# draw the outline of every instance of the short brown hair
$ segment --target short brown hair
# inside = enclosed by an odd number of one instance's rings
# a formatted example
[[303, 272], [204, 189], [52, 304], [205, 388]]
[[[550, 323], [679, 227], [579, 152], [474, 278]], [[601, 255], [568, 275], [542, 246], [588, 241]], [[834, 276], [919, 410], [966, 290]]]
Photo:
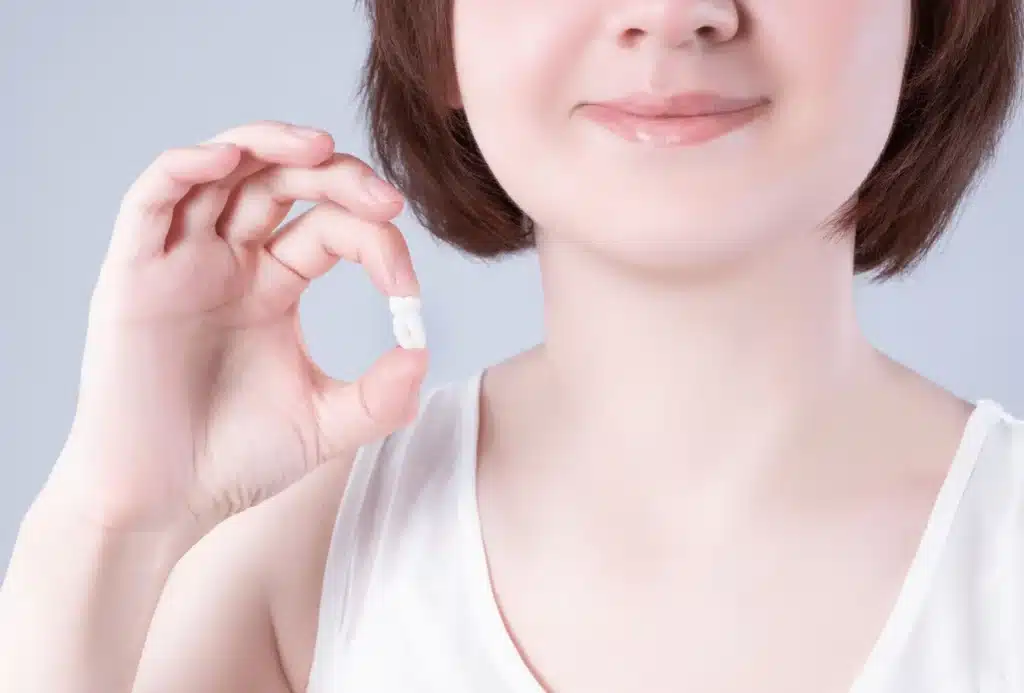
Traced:
[[[913, 0], [913, 25], [901, 96], [890, 137], [877, 163], [858, 190], [834, 217], [838, 229], [855, 228], [855, 272], [874, 272], [879, 282], [909, 271], [928, 252], [949, 225], [959, 205], [993, 155], [1016, 105], [1022, 46], [1022, 15], [1019, 0]], [[369, 124], [372, 154], [380, 171], [404, 193], [415, 216], [436, 238], [478, 258], [491, 259], [534, 247], [532, 223], [501, 187], [478, 149], [463, 110], [450, 106], [457, 91], [452, 43], [451, 0], [365, 0], [372, 29], [371, 45], [359, 86], [363, 109]]]

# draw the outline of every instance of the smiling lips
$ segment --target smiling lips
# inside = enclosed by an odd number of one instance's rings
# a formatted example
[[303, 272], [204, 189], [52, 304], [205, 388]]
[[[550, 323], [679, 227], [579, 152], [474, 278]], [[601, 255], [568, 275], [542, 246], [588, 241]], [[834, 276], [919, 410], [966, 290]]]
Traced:
[[762, 115], [768, 102], [763, 98], [727, 98], [710, 92], [692, 92], [665, 98], [639, 93], [615, 100], [584, 104], [578, 110], [580, 114], [628, 141], [645, 143], [655, 146], [693, 146], [707, 142], [743, 126]]

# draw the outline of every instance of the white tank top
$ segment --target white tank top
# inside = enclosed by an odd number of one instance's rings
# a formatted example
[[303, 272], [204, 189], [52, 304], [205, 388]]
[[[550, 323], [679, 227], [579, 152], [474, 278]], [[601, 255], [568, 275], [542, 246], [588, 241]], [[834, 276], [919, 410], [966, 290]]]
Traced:
[[[492, 591], [478, 514], [476, 488], [477, 439], [481, 370], [467, 380], [433, 388], [423, 399], [418, 420], [385, 439], [362, 448], [356, 458], [339, 509], [328, 554], [313, 662], [307, 693], [408, 693], [426, 691], [450, 693], [544, 693], [507, 633]], [[892, 611], [850, 693], [1024, 693], [1024, 424], [991, 400], [980, 400], [968, 423]]]

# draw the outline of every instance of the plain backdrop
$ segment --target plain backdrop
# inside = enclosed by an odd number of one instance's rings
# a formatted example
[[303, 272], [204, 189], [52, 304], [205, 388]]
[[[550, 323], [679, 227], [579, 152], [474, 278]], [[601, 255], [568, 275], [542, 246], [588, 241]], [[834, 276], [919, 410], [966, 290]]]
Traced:
[[[232, 0], [161, 3], [0, 0], [0, 293], [4, 313], [0, 328], [0, 571], [6, 566], [20, 519], [45, 478], [63, 442], [74, 409], [89, 297], [124, 190], [162, 149], [201, 141], [231, 126], [259, 119], [274, 119], [326, 128], [335, 136], [338, 150], [366, 157], [365, 131], [353, 97], [368, 38], [363, 12], [352, 1], [292, 0], [287, 3]], [[924, 266], [907, 279], [879, 286], [858, 281], [858, 304], [863, 326], [877, 347], [964, 397], [996, 399], [1017, 416], [1024, 412], [1024, 240], [1019, 221], [1024, 160], [1024, 129], [1019, 118], [1004, 141], [1001, 155], [963, 209], [955, 225]], [[405, 213], [398, 224], [406, 232], [423, 288], [425, 319], [433, 356], [427, 387], [458, 378], [538, 342], [542, 338], [541, 297], [533, 255], [494, 264], [472, 260], [433, 240]], [[357, 268], [343, 265], [311, 288], [301, 310], [313, 357], [332, 375], [353, 377], [393, 343], [386, 303]]]

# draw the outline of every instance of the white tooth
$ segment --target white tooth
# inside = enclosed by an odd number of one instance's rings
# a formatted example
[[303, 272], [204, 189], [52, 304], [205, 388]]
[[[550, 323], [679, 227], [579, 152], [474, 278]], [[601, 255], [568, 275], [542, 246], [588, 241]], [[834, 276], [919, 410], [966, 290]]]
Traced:
[[426, 344], [425, 332], [421, 314], [421, 299], [415, 296], [399, 297], [389, 297], [389, 305], [393, 318], [393, 329], [395, 337], [401, 347], [407, 349], [420, 349], [425, 348]]

